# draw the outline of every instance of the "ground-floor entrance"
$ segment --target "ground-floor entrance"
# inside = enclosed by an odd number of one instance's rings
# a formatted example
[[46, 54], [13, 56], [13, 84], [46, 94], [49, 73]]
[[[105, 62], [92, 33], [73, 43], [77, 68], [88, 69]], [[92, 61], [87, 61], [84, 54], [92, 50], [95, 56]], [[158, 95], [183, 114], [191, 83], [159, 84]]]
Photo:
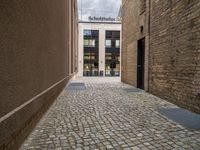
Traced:
[[105, 70], [106, 68], [105, 72], [105, 76], [119, 76], [120, 74], [120, 64], [116, 62], [110, 61], [112, 62], [106, 62], [106, 65]]
[[145, 60], [144, 62], [145, 58], [145, 38], [144, 38], [140, 40], [138, 40], [138, 44], [137, 59], [137, 88], [144, 89], [144, 66]]
[[84, 55], [84, 61], [83, 72], [83, 76], [98, 76], [99, 74], [99, 65], [98, 61], [100, 60], [98, 60], [99, 54], [98, 56], [98, 51], [94, 52], [96, 51], [92, 52], [85, 52]]
[[105, 66], [105, 76], [120, 76], [120, 56], [119, 52], [117, 53], [106, 53]]

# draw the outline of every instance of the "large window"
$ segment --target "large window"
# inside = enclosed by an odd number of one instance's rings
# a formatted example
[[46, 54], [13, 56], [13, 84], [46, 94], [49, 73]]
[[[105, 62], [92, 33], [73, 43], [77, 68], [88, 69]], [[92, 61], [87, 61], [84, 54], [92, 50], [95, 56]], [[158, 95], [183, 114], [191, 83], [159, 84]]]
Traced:
[[105, 62], [105, 75], [108, 76], [119, 76], [120, 74], [120, 31], [106, 31], [106, 44], [105, 42], [106, 47]]
[[84, 48], [84, 54], [83, 59], [84, 57], [83, 72], [83, 76], [98, 76], [99, 74], [99, 47], [98, 49], [99, 43], [99, 31], [97, 30], [84, 30]]

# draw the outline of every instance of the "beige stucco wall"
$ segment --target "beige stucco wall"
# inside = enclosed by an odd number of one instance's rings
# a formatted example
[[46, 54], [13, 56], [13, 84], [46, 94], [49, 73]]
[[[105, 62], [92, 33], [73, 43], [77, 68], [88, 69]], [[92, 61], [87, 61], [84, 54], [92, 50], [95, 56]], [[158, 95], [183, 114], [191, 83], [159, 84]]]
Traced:
[[1, 32], [0, 41], [0, 149], [16, 149], [30, 130], [27, 130], [33, 126], [59, 94], [62, 90], [73, 74], [74, 66], [69, 58], [71, 53], [77, 51], [71, 48], [75, 39], [72, 35], [77, 33], [72, 31], [71, 30], [71, 26], [77, 24], [77, 15], [76, 0], [5, 0], [0, 0], [0, 34]]

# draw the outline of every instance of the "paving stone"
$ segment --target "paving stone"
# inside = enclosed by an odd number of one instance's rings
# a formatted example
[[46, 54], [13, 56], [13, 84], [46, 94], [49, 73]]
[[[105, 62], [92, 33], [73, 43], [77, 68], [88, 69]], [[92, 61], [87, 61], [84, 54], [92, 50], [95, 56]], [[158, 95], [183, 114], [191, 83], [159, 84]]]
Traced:
[[74, 149], [81, 150], [98, 149], [102, 150], [109, 149], [124, 149], [126, 150], [131, 149], [135, 150], [142, 149], [198, 149], [200, 146], [200, 132], [198, 131], [187, 129], [175, 122], [158, 113], [156, 108], [176, 108], [176, 106], [159, 98], [145, 92], [128, 92], [123, 89], [131, 89], [131, 86], [121, 83], [114, 78], [79, 78], [81, 79], [71, 81], [77, 85], [82, 82], [86, 88], [83, 90], [73, 90], [66, 88], [56, 100], [55, 102], [40, 121], [34, 130], [26, 140], [20, 149], [22, 150], [37, 149], [53, 149], [51, 150], [60, 149]]
[[112, 149], [114, 147], [111, 145], [107, 145], [106, 148], [108, 149]]

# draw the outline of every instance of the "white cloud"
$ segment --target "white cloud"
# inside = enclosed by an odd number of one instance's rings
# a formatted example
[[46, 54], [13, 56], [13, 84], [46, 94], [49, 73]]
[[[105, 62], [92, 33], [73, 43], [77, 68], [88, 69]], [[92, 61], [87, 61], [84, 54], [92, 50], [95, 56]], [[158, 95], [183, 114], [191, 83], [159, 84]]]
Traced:
[[88, 16], [95, 16], [112, 17], [116, 17], [118, 14], [121, 3], [121, 0], [78, 0], [79, 18], [82, 20], [87, 20], [88, 18]]

